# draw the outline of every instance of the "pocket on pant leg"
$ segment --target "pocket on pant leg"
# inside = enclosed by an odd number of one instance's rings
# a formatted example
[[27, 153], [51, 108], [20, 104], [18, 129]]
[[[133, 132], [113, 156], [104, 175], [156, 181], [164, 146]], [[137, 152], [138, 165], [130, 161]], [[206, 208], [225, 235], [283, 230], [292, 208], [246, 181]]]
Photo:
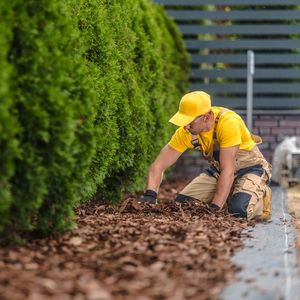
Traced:
[[262, 201], [264, 193], [264, 186], [262, 177], [259, 176], [255, 174], [249, 173], [238, 179], [238, 181], [234, 190], [234, 194], [239, 193], [246, 193], [250, 195], [251, 195], [247, 209], [247, 216], [248, 220], [252, 219], [256, 216], [258, 216], [262, 214], [263, 208], [263, 201]]
[[[256, 198], [258, 199], [263, 197], [264, 193], [264, 189], [262, 179], [262, 177], [258, 176], [259, 175], [249, 173], [244, 176], [243, 175], [244, 182], [242, 186], [242, 190], [245, 192], [252, 194]], [[251, 199], [250, 201], [249, 205], [251, 202], [251, 200], [255, 203], [256, 199]]]

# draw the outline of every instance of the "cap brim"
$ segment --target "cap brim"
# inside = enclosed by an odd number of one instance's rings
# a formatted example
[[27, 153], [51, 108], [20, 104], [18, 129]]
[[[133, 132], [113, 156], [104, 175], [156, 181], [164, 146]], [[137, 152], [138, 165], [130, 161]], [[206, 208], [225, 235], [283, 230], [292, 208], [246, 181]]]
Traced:
[[178, 112], [168, 121], [178, 126], [182, 127], [187, 125], [192, 122], [195, 118], [196, 117], [187, 116]]

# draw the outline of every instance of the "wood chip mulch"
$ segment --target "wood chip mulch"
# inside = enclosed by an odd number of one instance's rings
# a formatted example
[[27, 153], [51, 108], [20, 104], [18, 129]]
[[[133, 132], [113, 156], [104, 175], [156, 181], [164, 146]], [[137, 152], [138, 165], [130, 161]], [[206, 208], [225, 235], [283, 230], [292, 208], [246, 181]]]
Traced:
[[233, 278], [238, 268], [230, 263], [230, 257], [241, 245], [242, 230], [249, 225], [243, 220], [234, 218], [224, 213], [213, 214], [201, 203], [179, 205], [174, 202], [174, 197], [187, 182], [164, 183], [161, 188], [158, 205], [154, 207], [149, 205], [138, 205], [134, 198], [128, 195], [123, 204], [117, 207], [97, 202], [86, 204], [77, 209], [77, 228], [71, 232], [44, 239], [31, 240], [24, 246], [8, 246], [0, 248], [0, 300], [12, 300], [77, 299], [99, 300], [122, 299], [158, 300], [169, 299], [175, 300], [188, 299], [216, 299], [227, 281]]

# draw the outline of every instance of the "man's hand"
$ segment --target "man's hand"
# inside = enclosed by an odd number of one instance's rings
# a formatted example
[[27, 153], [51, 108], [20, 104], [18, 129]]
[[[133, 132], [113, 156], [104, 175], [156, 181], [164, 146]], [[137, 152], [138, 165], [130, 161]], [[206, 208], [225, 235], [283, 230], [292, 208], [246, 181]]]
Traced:
[[144, 194], [139, 198], [139, 203], [146, 203], [153, 204], [157, 204], [157, 193], [155, 191], [151, 190], [146, 190]]
[[193, 200], [193, 198], [182, 194], [178, 194], [175, 199], [175, 202], [179, 203], [179, 204], [192, 202]]
[[210, 203], [208, 204], [207, 205], [209, 210], [213, 212], [217, 212], [221, 210], [221, 207], [220, 207], [214, 203]]

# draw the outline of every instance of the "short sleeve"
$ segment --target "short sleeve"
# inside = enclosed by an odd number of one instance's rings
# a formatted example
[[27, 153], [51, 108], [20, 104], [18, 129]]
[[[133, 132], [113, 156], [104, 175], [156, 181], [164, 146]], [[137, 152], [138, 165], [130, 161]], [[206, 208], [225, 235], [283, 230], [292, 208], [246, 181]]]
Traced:
[[236, 118], [228, 118], [221, 121], [223, 122], [219, 124], [217, 132], [217, 136], [220, 147], [221, 148], [234, 147], [232, 146], [240, 145], [242, 142], [242, 137], [241, 126], [240, 121]]
[[186, 132], [186, 131], [183, 127], [179, 127], [181, 128], [178, 128], [171, 138], [168, 144], [170, 146], [174, 149], [179, 152], [183, 152], [192, 147], [192, 145], [189, 138], [190, 134]]

